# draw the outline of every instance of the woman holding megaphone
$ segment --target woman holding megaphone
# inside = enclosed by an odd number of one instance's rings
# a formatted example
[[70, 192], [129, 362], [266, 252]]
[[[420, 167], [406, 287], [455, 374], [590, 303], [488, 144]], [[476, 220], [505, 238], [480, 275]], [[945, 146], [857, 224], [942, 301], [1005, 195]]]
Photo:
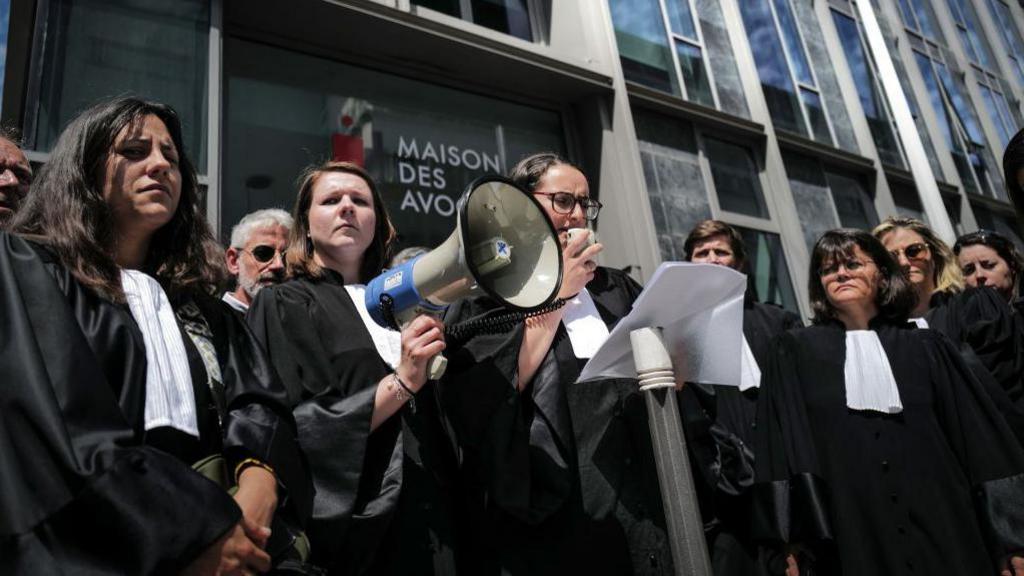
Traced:
[[[477, 334], [465, 342], [450, 341], [448, 370], [442, 382], [442, 400], [460, 446], [467, 542], [460, 553], [460, 571], [467, 574], [672, 574], [671, 555], [665, 528], [645, 405], [634, 378], [575, 383], [578, 375], [617, 322], [627, 314], [642, 288], [624, 272], [598, 266], [594, 260], [603, 248], [584, 227], [595, 220], [602, 205], [591, 197], [587, 180], [579, 169], [552, 153], [540, 153], [519, 161], [510, 178], [538, 201], [562, 240], [563, 274], [559, 297], [566, 305], [544, 315], [532, 317], [500, 333]], [[445, 321], [450, 325], [486, 314], [498, 304], [483, 296], [453, 304]]]
[[447, 470], [454, 469], [454, 456], [445, 437], [427, 378], [427, 362], [445, 348], [442, 322], [428, 316], [416, 317], [400, 333], [377, 326], [365, 308], [362, 283], [381, 273], [390, 256], [395, 233], [375, 183], [364, 169], [348, 162], [330, 162], [307, 169], [300, 179], [286, 261], [290, 281], [261, 291], [247, 317], [286, 386], [317, 491], [308, 530], [315, 562], [335, 574], [454, 574], [454, 541]]

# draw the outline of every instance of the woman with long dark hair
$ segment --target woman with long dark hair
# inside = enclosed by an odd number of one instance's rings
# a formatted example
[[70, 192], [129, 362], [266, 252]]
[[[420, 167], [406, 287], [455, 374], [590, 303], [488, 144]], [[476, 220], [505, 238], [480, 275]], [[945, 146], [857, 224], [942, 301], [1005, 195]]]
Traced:
[[450, 500], [454, 491], [449, 478], [455, 460], [441, 424], [425, 365], [444, 349], [443, 324], [429, 316], [418, 316], [400, 332], [380, 327], [371, 319], [364, 303], [364, 283], [381, 273], [390, 256], [395, 233], [374, 180], [363, 168], [347, 162], [330, 162], [310, 167], [300, 176], [286, 261], [290, 280], [260, 291], [247, 318], [285, 383], [317, 491], [308, 528], [315, 562], [335, 574], [454, 574], [455, 541]]
[[789, 551], [787, 574], [805, 573], [813, 564], [820, 574], [946, 573], [951, 574], [1024, 574], [1024, 536], [1017, 527], [1024, 519], [1019, 497], [1024, 487], [1024, 455], [987, 394], [947, 338], [936, 331], [916, 329], [906, 321], [916, 296], [898, 265], [878, 240], [863, 230], [836, 230], [825, 233], [814, 246], [808, 287], [815, 325], [785, 332], [764, 375], [757, 420], [757, 482], [754, 499], [760, 509], [758, 534], [780, 551]]
[[[130, 553], [108, 561], [138, 561], [142, 567], [124, 571], [143, 574], [152, 563], [162, 572], [175, 563], [193, 562], [188, 569], [203, 573], [224, 570], [266, 570], [270, 565], [267, 551], [288, 547], [269, 539], [279, 503], [290, 502], [287, 514], [298, 522], [308, 501], [308, 487], [283, 389], [250, 332], [213, 294], [222, 276], [220, 251], [201, 212], [194, 168], [183, 148], [180, 121], [170, 106], [127, 97], [101, 103], [80, 114], [61, 135], [10, 230], [30, 241], [61, 290], [71, 309], [135, 438], [187, 464], [201, 464], [226, 485], [218, 494], [204, 486], [203, 508], [179, 509], [158, 522], [168, 522], [179, 535], [217, 531], [214, 542], [194, 543], [176, 558], [136, 558]], [[194, 472], [168, 479], [165, 500], [193, 501], [200, 496], [186, 493]], [[130, 493], [124, 495], [128, 507], [164, 504], [132, 501]], [[274, 524], [277, 538], [287, 538], [289, 530]], [[226, 493], [227, 484], [238, 484], [233, 498]], [[145, 517], [144, 507], [134, 511]]]

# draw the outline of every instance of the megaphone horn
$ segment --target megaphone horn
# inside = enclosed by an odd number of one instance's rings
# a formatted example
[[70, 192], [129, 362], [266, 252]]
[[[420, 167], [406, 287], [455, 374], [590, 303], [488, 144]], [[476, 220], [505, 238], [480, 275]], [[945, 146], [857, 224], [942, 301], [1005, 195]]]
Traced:
[[[470, 183], [460, 200], [455, 231], [437, 248], [380, 274], [366, 285], [365, 303], [371, 317], [382, 326], [398, 330], [419, 314], [442, 315], [448, 305], [479, 290], [507, 308], [527, 312], [546, 306], [554, 300], [560, 287], [562, 272], [560, 246], [556, 232], [541, 206], [534, 197], [503, 177], [490, 175], [479, 178]], [[438, 379], [443, 373], [446, 361], [440, 355], [432, 360], [428, 372], [430, 379]]]

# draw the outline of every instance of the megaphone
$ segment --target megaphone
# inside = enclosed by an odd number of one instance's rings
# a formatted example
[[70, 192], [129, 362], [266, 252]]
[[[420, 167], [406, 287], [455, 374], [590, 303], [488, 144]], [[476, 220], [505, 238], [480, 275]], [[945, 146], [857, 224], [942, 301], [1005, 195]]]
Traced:
[[[548, 305], [555, 299], [561, 283], [562, 265], [560, 245], [556, 231], [541, 206], [534, 197], [503, 177], [490, 175], [479, 178], [470, 183], [458, 203], [456, 229], [439, 247], [382, 273], [368, 283], [365, 292], [365, 304], [370, 315], [380, 326], [399, 329], [421, 313], [440, 316], [451, 303], [478, 292], [486, 294], [503, 306], [517, 311], [530, 312]], [[447, 361], [439, 355], [427, 366], [430, 379], [441, 378]]]

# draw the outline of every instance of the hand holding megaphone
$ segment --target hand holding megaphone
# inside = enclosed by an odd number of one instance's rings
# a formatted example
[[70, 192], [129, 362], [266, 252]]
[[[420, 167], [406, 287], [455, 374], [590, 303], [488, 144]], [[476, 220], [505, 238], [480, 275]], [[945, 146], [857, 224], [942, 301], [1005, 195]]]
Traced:
[[581, 228], [575, 228], [567, 231], [567, 239], [563, 254], [563, 277], [559, 297], [565, 299], [571, 298], [577, 294], [593, 279], [597, 265], [595, 258], [603, 249], [603, 245], [597, 243], [592, 230]]
[[[497, 176], [486, 176], [471, 182], [458, 204], [456, 229], [442, 245], [429, 252], [386, 271], [369, 282], [365, 294], [365, 304], [370, 315], [381, 326], [403, 330], [403, 360], [405, 355], [407, 329], [432, 316], [435, 321], [453, 301], [475, 294], [486, 294], [507, 309], [522, 312], [536, 311], [552, 303], [556, 296], [562, 276], [562, 263], [558, 253], [558, 239], [554, 229], [537, 200], [508, 180]], [[443, 373], [447, 362], [441, 354], [435, 354], [427, 363], [427, 378], [438, 379]], [[428, 331], [411, 336], [410, 344], [419, 344], [424, 349], [432, 331]]]
[[441, 354], [445, 347], [445, 343], [443, 335], [444, 327], [439, 319], [430, 315], [424, 314], [416, 317], [405, 325], [401, 332], [401, 357], [395, 371], [399, 378], [415, 392], [419, 390], [431, 376], [431, 371], [436, 369], [431, 366]]

